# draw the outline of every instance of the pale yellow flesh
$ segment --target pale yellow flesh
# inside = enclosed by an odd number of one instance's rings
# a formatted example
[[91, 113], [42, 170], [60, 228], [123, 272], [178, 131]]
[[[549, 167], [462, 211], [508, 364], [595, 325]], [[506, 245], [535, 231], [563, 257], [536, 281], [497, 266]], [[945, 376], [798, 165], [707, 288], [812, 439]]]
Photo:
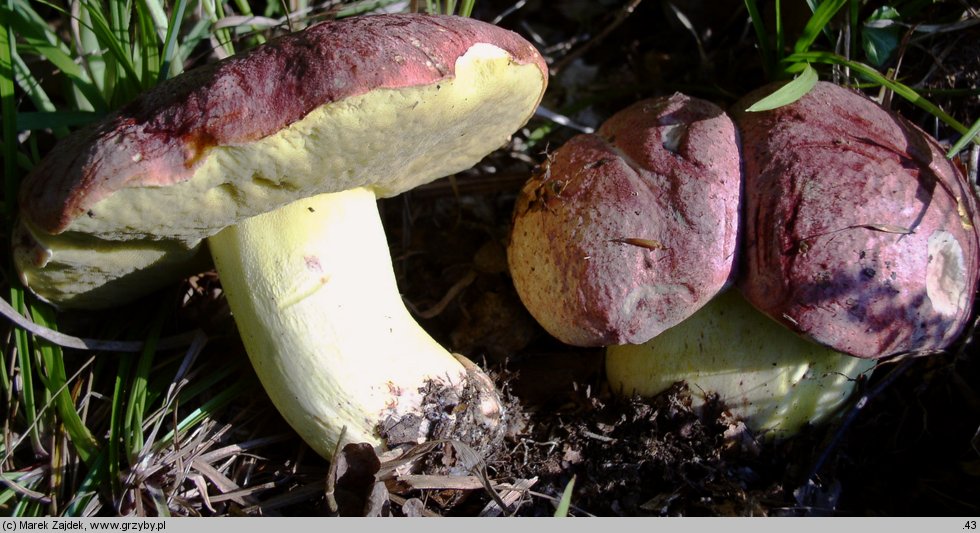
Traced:
[[641, 345], [610, 346], [607, 350], [607, 375], [614, 392], [651, 397], [682, 381], [688, 383], [696, 405], [702, 405], [707, 394], [718, 394], [722, 402], [752, 430], [774, 437], [788, 437], [808, 423], [816, 424], [835, 413], [850, 396], [860, 375], [870, 373], [875, 362], [845, 355], [806, 341], [753, 308], [737, 291], [731, 290], [716, 298], [682, 323]]
[[408, 313], [399, 294], [373, 192], [362, 188], [340, 193], [326, 194], [296, 202], [271, 213], [254, 217], [211, 238], [208, 242], [232, 311], [253, 366], [270, 398], [293, 428], [320, 454], [330, 458], [345, 426], [345, 441], [381, 444], [375, 428], [388, 417], [418, 412], [422, 397], [418, 390], [430, 382], [458, 385], [464, 381], [465, 370], [457, 360], [429, 336]]

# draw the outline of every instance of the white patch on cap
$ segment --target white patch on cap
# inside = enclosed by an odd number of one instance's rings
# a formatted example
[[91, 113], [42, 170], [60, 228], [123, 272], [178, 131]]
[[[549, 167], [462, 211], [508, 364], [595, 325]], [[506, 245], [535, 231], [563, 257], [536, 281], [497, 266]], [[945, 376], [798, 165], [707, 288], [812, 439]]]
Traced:
[[686, 124], [668, 124], [662, 126], [661, 133], [661, 139], [663, 147], [667, 150], [673, 153], [677, 153], [682, 139], [687, 130]]
[[963, 252], [958, 242], [951, 233], [941, 230], [937, 230], [930, 235], [928, 242], [928, 250], [929, 260], [926, 272], [926, 287], [927, 295], [931, 301], [934, 309], [943, 315], [954, 315], [961, 311], [966, 304], [966, 291], [967, 283]]

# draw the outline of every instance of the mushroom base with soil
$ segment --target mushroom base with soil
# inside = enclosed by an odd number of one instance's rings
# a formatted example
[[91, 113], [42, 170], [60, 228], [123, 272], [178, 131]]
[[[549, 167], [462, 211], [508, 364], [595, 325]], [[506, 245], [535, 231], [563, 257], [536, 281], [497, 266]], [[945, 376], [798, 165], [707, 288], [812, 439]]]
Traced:
[[689, 385], [695, 405], [702, 405], [708, 394], [713, 394], [752, 430], [775, 438], [791, 436], [807, 424], [816, 424], [833, 415], [850, 397], [860, 376], [870, 374], [875, 361], [849, 356], [805, 340], [753, 308], [738, 291], [730, 290], [716, 298], [686, 320], [644, 344], [607, 347], [606, 369], [609, 381], [614, 391], [648, 397], [658, 394], [681, 380]]
[[341, 439], [374, 444], [416, 443], [429, 438], [459, 438], [475, 446], [496, 441], [501, 435], [503, 409], [490, 380], [475, 365], [446, 351], [413, 320], [400, 298], [373, 190], [362, 188], [305, 199], [230, 227], [209, 239], [209, 246], [252, 364], [270, 398], [290, 425], [320, 454], [330, 458]]

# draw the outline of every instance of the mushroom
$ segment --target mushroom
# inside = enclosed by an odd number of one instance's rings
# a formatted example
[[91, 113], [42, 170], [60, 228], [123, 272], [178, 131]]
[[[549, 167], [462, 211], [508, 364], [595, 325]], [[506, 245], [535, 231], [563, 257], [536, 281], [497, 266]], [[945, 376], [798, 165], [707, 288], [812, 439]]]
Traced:
[[693, 409], [701, 409], [709, 396], [717, 397], [729, 411], [754, 432], [769, 438], [789, 437], [808, 424], [818, 424], [833, 415], [850, 397], [862, 377], [868, 377], [875, 365], [875, 361], [848, 356], [804, 339], [752, 307], [737, 290], [731, 289], [718, 296], [686, 320], [645, 343], [637, 345], [608, 346], [606, 350], [606, 374], [612, 390], [622, 395], [655, 396], [681, 381], [690, 389]]
[[686, 382], [692, 391], [693, 406], [700, 409], [707, 395], [715, 395], [751, 428], [772, 435], [787, 435], [829, 413], [847, 397], [855, 381], [844, 376], [865, 370], [857, 360], [805, 341], [753, 309], [733, 290], [725, 291], [735, 268], [741, 180], [738, 140], [733, 122], [715, 105], [675, 93], [672, 97], [641, 101], [615, 114], [593, 135], [577, 136], [556, 151], [544, 171], [530, 180], [516, 203], [509, 258], [515, 286], [532, 315], [556, 338], [570, 344], [606, 347], [606, 372], [612, 390], [623, 395], [656, 396], [677, 382]]
[[[747, 216], [739, 286], [755, 307], [813, 342], [802, 339], [747, 305], [735, 291], [715, 298], [727, 285], [735, 257], [739, 148], [736, 133], [715, 127], [695, 137], [697, 122], [678, 129], [663, 128], [658, 113], [643, 114], [649, 102], [626, 108], [601, 127], [598, 137], [577, 137], [558, 150], [546, 171], [530, 180], [516, 204], [510, 249], [514, 283], [532, 314], [555, 337], [570, 344], [607, 345], [606, 371], [613, 389], [623, 394], [655, 395], [681, 380], [696, 388], [695, 403], [714, 393], [752, 428], [771, 436], [790, 436], [804, 425], [826, 419], [850, 395], [859, 376], [869, 373], [876, 359], [904, 351], [942, 349], [955, 339], [969, 315], [977, 277], [976, 203], [969, 186], [929, 136], [858, 95], [823, 82], [796, 104], [764, 113], [734, 112], [744, 147]], [[654, 176], [668, 176], [653, 187], [632, 178], [650, 170], [649, 161], [663, 161]], [[715, 190], [706, 188], [718, 174], [693, 172], [691, 161], [704, 161], [697, 167], [729, 169]], [[773, 90], [768, 86], [736, 104], [739, 111]], [[677, 157], [669, 155], [671, 146], [692, 150]], [[629, 244], [633, 254], [612, 248], [610, 244]], [[631, 122], [655, 127], [619, 128]], [[544, 305], [551, 297], [562, 305]]]
[[516, 290], [531, 314], [554, 337], [571, 345], [590, 346], [643, 342], [684, 320], [730, 283], [735, 262], [740, 188], [740, 165], [736, 129], [723, 110], [707, 102], [678, 94], [641, 101], [613, 115], [593, 134], [576, 136], [552, 154], [542, 171], [528, 181], [516, 202], [508, 258]]
[[[532, 116], [548, 81], [544, 62], [532, 45], [509, 31], [466, 18], [407, 14], [369, 16], [319, 24], [215, 64], [189, 72], [155, 88], [100, 123], [63, 141], [34, 169], [22, 186], [20, 225], [13, 245], [22, 282], [39, 296], [61, 307], [87, 308], [117, 305], [198, 268], [206, 240], [254, 369], [285, 420], [320, 454], [330, 458], [341, 436], [379, 446], [457, 435], [473, 442], [499, 437], [500, 402], [490, 380], [473, 364], [453, 356], [428, 336], [406, 311], [398, 293], [375, 200], [468, 168], [501, 145]], [[460, 427], [465, 417], [474, 427]]]
[[746, 112], [747, 107], [776, 88], [768, 85], [748, 95], [734, 106], [733, 117], [741, 130], [744, 156], [746, 225], [740, 288], [754, 306], [797, 332], [838, 351], [873, 359], [904, 352], [941, 350], [955, 340], [971, 315], [978, 274], [978, 240], [975, 197], [970, 185], [934, 139], [915, 126], [854, 91], [822, 81], [798, 101], [770, 111]]

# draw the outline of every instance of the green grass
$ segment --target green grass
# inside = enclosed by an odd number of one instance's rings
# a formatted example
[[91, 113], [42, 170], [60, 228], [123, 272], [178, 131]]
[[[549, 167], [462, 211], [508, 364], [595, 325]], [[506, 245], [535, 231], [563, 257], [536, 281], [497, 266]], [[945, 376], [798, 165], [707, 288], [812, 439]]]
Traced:
[[[791, 51], [783, 44], [792, 38], [784, 31], [779, 0], [775, 0], [775, 23], [771, 32], [765, 24], [757, 0], [744, 0], [754, 28], [765, 71], [771, 78], [780, 79], [803, 73], [787, 86], [785, 91], [773, 95], [756, 104], [753, 110], [763, 110], [788, 104], [803, 96], [816, 82], [814, 64], [823, 64], [835, 68], [854, 86], [875, 86], [884, 87], [937, 118], [962, 136], [947, 153], [951, 159], [971, 142], [980, 144], [980, 119], [968, 128], [926, 98], [923, 93], [880, 71], [875, 65], [881, 65], [899, 49], [898, 24], [889, 24], [882, 27], [874, 24], [883, 21], [901, 23], [901, 11], [916, 13], [918, 1], [896, 2], [902, 10], [889, 5], [876, 9], [866, 21], [859, 21], [861, 3], [856, 0], [808, 0], [812, 13], [800, 34], [796, 36]], [[839, 52], [814, 49], [823, 37], [825, 47], [842, 41], [834, 36], [841, 33], [840, 24], [834, 22], [847, 6], [844, 28], [850, 37], [847, 49], [852, 55], [843, 55]], [[866, 58], [866, 63], [854, 56]]]
[[560, 518], [568, 517], [575, 484], [575, 477], [573, 476], [566, 486], [559, 501], [553, 517]]
[[446, 0], [444, 3], [437, 0], [426, 0], [426, 12], [431, 13], [457, 14], [461, 16], [470, 17], [476, 0], [464, 0], [460, 3], [455, 0]]
[[[186, 2], [178, 0], [170, 20], [163, 16], [164, 4], [152, 1], [102, 3], [83, 0], [75, 17], [63, 3], [6, 0], [0, 8], [0, 101], [2, 108], [4, 179], [4, 233], [8, 236], [15, 212], [14, 200], [21, 176], [40, 159], [45, 136], [63, 137], [72, 129], [96, 119], [133, 98], [138, 93], [181, 70], [180, 52], [197, 46], [205, 34], [181, 40], [179, 30]], [[134, 448], [142, 444], [141, 418], [152, 406], [146, 402], [145, 380], [154, 353], [148, 348], [132, 371], [133, 355], [115, 356], [99, 353], [66, 355], [62, 348], [17, 328], [4, 350], [3, 388], [6, 399], [5, 436], [0, 462], [4, 483], [0, 490], [0, 508], [13, 516], [83, 513], [99, 489], [117, 484], [121, 470], [129, 468]], [[108, 419], [98, 414], [89, 391], [97, 390], [108, 374], [115, 374], [121, 386], [111, 398], [110, 412], [126, 407], [128, 439], [116, 439]], [[51, 307], [26, 296], [24, 290], [14, 281], [8, 291], [14, 308], [40, 325], [57, 330], [56, 313]], [[147, 335], [130, 325], [130, 331], [118, 334], [153, 339], [160, 327]], [[9, 253], [4, 253], [6, 278], [12, 280]]]

